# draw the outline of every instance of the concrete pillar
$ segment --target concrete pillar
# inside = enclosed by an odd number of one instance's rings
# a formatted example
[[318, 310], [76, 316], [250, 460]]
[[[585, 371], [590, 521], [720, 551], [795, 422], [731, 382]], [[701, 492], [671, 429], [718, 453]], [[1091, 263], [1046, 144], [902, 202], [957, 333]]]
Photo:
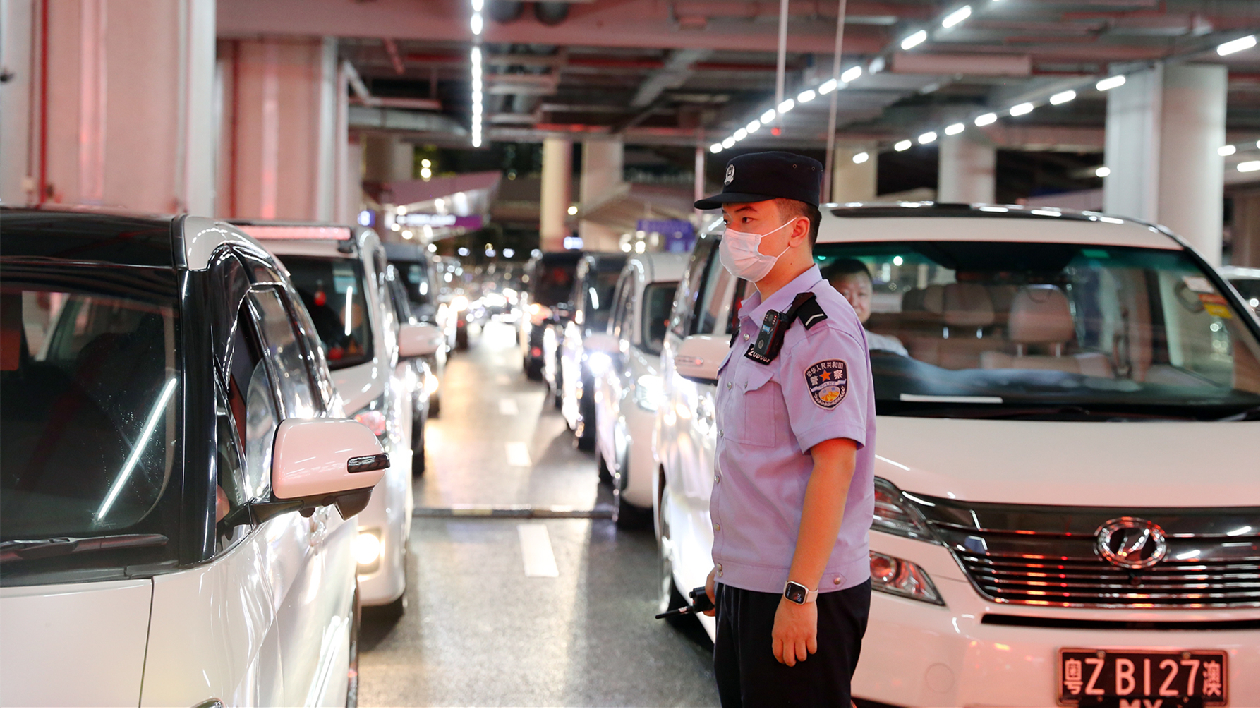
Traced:
[[[831, 186], [831, 201], [837, 203], [874, 201], [877, 190], [877, 146], [873, 143], [837, 141], [833, 155]], [[854, 163], [854, 157], [863, 153], [867, 153], [867, 159], [860, 163]]]
[[32, 48], [38, 25], [36, 6], [34, 0], [0, 0], [0, 67], [11, 73], [9, 80], [0, 85], [0, 203], [12, 206], [32, 203], [36, 198], [36, 166], [32, 160], [31, 123], [31, 98], [35, 66], [32, 62]]
[[363, 155], [362, 142], [347, 142], [345, 149], [345, 167], [341, 174], [341, 184], [340, 215], [334, 219], [339, 223], [356, 223], [360, 211], [363, 205]]
[[1233, 221], [1231, 226], [1232, 248], [1231, 265], [1260, 268], [1260, 191], [1249, 191], [1235, 194], [1233, 198]]
[[340, 124], [347, 112], [341, 105], [347, 101], [336, 59], [335, 38], [290, 40], [268, 39], [234, 42], [231, 88], [229, 137], [233, 146], [230, 157], [231, 187], [230, 209], [224, 212], [233, 217], [332, 221], [338, 196], [338, 153], [346, 128]]
[[996, 200], [995, 187], [996, 148], [985, 136], [977, 131], [965, 131], [955, 136], [942, 135], [939, 142], [938, 193], [937, 201], [942, 202], [967, 203], [992, 203]]
[[540, 208], [540, 248], [544, 251], [557, 251], [563, 249], [563, 238], [568, 235], [566, 223], [567, 209], [570, 204], [572, 149], [571, 142], [565, 138], [549, 137], [544, 140]]
[[[33, 182], [43, 186], [43, 202], [115, 206], [142, 211], [212, 214], [214, 209], [214, 150], [215, 0], [61, 0], [41, 3], [6, 2], [5, 16], [20, 23], [30, 11], [31, 48], [38, 60], [23, 73], [33, 81], [25, 139], [31, 147], [25, 160], [7, 144], [3, 162], [16, 159]], [[23, 119], [17, 101], [10, 105], [7, 87], [3, 113], [20, 123]], [[22, 140], [20, 127], [4, 140]], [[37, 74], [46, 57], [47, 78]], [[5, 178], [5, 198], [9, 198], [11, 177]]]
[[[593, 140], [583, 143], [580, 182], [580, 202], [583, 209], [607, 197], [622, 184], [624, 157], [624, 146], [620, 140]], [[583, 220], [579, 222], [579, 234], [583, 240], [583, 248], [591, 250], [618, 250], [620, 233], [605, 225]]]
[[1104, 185], [1104, 208], [1109, 212], [1163, 224], [1187, 240], [1213, 265], [1221, 262], [1223, 206], [1223, 159], [1216, 150], [1225, 143], [1225, 118], [1227, 68], [1215, 65], [1176, 65], [1160, 65], [1149, 71], [1129, 75], [1125, 85], [1112, 90], [1108, 97], [1106, 164], [1112, 170]]
[[389, 182], [413, 179], [414, 146], [400, 141], [396, 135], [371, 133], [363, 137], [364, 180], [371, 182]]

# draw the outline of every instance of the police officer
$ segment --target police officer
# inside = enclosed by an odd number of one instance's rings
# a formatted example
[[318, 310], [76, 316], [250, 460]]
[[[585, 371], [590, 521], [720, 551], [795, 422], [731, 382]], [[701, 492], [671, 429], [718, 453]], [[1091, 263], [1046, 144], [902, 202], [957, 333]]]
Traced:
[[706, 588], [716, 607], [715, 671], [722, 707], [797, 706], [850, 706], [850, 685], [867, 622], [870, 600], [868, 532], [873, 511], [874, 402], [868, 348], [862, 324], [847, 301], [821, 277], [812, 252], [821, 217], [818, 208], [823, 165], [812, 159], [784, 152], [763, 152], [734, 157], [728, 164], [722, 193], [696, 202], [697, 209], [722, 209], [727, 227], [719, 245], [721, 263], [734, 275], [755, 284], [756, 291], [741, 304], [732, 348], [719, 372], [717, 403], [718, 441], [710, 510], [714, 534], [713, 563]]

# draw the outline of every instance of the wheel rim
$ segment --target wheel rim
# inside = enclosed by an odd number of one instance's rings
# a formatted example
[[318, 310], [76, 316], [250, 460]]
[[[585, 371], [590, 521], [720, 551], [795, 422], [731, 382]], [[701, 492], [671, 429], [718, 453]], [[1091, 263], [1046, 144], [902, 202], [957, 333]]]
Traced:
[[660, 613], [672, 609], [674, 591], [674, 585], [670, 555], [672, 548], [668, 518], [669, 508], [671, 504], [669, 491], [667, 486], [662, 488], [659, 509], [661, 530], [658, 545], [659, 575], [659, 590], [658, 605]]

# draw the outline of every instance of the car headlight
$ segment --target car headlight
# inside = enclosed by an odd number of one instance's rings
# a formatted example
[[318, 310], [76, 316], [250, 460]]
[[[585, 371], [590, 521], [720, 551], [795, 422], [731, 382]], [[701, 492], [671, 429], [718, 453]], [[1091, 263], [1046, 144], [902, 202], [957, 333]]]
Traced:
[[658, 375], [646, 374], [638, 377], [633, 390], [634, 400], [637, 406], [646, 411], [653, 412], [657, 410], [664, 401], [663, 380]]
[[928, 575], [919, 565], [907, 560], [877, 552], [870, 551], [870, 567], [873, 590], [938, 605], [944, 606], [944, 602]]
[[872, 529], [904, 537], [928, 541], [936, 540], [919, 511], [911, 504], [897, 487], [887, 480], [877, 477], [873, 480], [875, 496]]
[[430, 397], [437, 392], [440, 382], [437, 376], [432, 373], [432, 371], [426, 371], [425, 373], [424, 384], [426, 392]]
[[587, 366], [593, 377], [598, 378], [608, 371], [612, 365], [611, 357], [607, 353], [599, 351], [588, 353], [587, 360]]
[[359, 531], [354, 543], [354, 554], [360, 573], [370, 573], [378, 566], [381, 555], [382, 547], [378, 529], [364, 529]]
[[451, 308], [457, 312], [466, 310], [469, 305], [468, 297], [461, 295], [457, 295], [451, 300]]

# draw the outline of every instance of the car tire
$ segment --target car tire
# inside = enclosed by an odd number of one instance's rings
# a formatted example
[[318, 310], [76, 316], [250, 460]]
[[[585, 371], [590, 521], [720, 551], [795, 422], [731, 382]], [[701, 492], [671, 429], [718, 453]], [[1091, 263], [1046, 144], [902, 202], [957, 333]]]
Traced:
[[[678, 609], [687, 605], [687, 601], [677, 587], [674, 578], [671, 561], [665, 549], [670, 545], [671, 538], [667, 512], [670, 505], [670, 494], [662, 479], [661, 491], [658, 506], [660, 513], [660, 533], [658, 539], [658, 613], [663, 613]], [[674, 627], [682, 627], [697, 620], [689, 615], [671, 615], [665, 619]]]
[[455, 339], [455, 347], [457, 351], [467, 351], [469, 348], [469, 335], [466, 329], [457, 331]]
[[358, 703], [359, 675], [358, 671], [359, 637], [362, 620], [362, 610], [359, 593], [357, 577], [356, 576], [352, 604], [352, 620], [350, 629], [348, 661], [348, 679], [346, 699], [346, 708], [357, 708]]
[[413, 419], [412, 438], [412, 474], [413, 478], [423, 476], [426, 470], [425, 443], [425, 421], [421, 418]]
[[543, 379], [542, 366], [542, 362], [526, 358], [523, 365], [524, 373], [527, 379], [531, 381], [539, 381]]
[[[637, 529], [646, 526], [650, 515], [650, 509], [645, 510], [632, 504], [627, 500], [624, 491], [629, 482], [628, 476], [630, 470], [628, 456], [621, 466], [623, 473], [618, 479], [614, 480], [609, 472], [609, 484], [612, 488], [614, 496], [613, 520], [619, 529]], [[606, 465], [601, 464], [601, 475], [608, 469]]]
[[597, 453], [598, 463], [598, 478], [599, 484], [615, 488], [611, 471], [602, 453]]
[[439, 417], [441, 409], [441, 398], [439, 393], [435, 393], [429, 398], [428, 415], [429, 418], [435, 418]]
[[[579, 450], [587, 452], [595, 450], [595, 427], [593, 423], [595, 416], [593, 396], [583, 395], [578, 402], [579, 414], [574, 430], [576, 446]], [[590, 391], [593, 387], [593, 383], [583, 385], [583, 391]]]

